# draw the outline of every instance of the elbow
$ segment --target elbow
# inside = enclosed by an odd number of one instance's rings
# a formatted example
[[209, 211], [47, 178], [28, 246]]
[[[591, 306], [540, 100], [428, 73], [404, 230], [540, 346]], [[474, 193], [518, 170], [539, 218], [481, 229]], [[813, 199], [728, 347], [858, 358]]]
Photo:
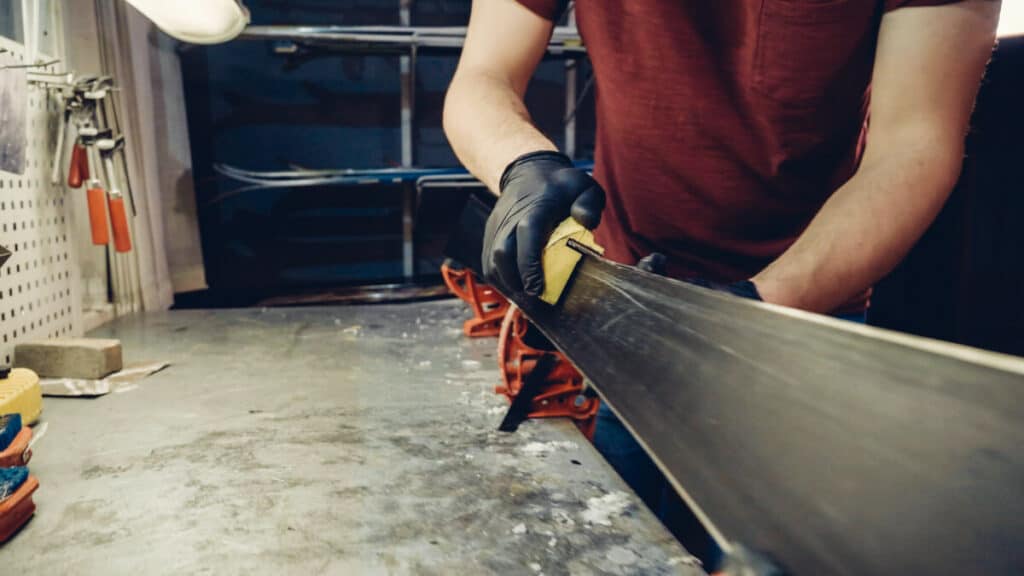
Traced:
[[450, 143], [454, 143], [453, 141], [456, 137], [461, 107], [459, 103], [462, 98], [462, 93], [465, 85], [457, 71], [447, 90], [444, 101], [442, 111], [442, 127], [444, 132]]
[[446, 93], [442, 109], [442, 127], [445, 135], [450, 141], [452, 138], [455, 109], [453, 93], [457, 88], [456, 80], [453, 80]]

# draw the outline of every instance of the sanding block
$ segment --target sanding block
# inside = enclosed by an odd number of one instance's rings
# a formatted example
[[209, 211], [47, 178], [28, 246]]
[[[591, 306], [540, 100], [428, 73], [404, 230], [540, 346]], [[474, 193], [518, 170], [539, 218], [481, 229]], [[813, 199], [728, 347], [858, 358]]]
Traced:
[[38, 376], [32, 370], [21, 368], [15, 368], [9, 372], [5, 378], [0, 379], [0, 414], [8, 414], [17, 413], [21, 415], [22, 422], [26, 425], [31, 425], [39, 419], [42, 408], [42, 395]]
[[79, 338], [46, 340], [21, 343], [15, 346], [14, 365], [20, 368], [27, 368], [44, 378], [101, 379], [123, 368], [121, 341], [115, 339]]
[[540, 298], [544, 302], [553, 305], [557, 304], [572, 274], [582, 255], [577, 251], [568, 246], [568, 241], [571, 239], [592, 249], [601, 255], [605, 250], [596, 243], [592, 232], [570, 217], [560, 223], [551, 234], [542, 255], [542, 266], [544, 274], [544, 290]]

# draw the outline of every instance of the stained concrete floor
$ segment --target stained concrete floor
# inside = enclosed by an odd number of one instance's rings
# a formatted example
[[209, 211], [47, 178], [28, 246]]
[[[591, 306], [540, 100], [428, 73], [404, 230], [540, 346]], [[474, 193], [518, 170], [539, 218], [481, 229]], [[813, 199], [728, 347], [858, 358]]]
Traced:
[[168, 360], [174, 365], [129, 389], [97, 399], [45, 399], [45, 434], [36, 445], [31, 471], [40, 478], [35, 519], [0, 551], [2, 574], [580, 574], [703, 574], [568, 421], [532, 421], [512, 435], [494, 431], [507, 404], [496, 395], [495, 340], [466, 340], [458, 330], [467, 310], [458, 302], [448, 301], [410, 305], [216, 311], [176, 311], [123, 319], [94, 333], [123, 340], [127, 360]]

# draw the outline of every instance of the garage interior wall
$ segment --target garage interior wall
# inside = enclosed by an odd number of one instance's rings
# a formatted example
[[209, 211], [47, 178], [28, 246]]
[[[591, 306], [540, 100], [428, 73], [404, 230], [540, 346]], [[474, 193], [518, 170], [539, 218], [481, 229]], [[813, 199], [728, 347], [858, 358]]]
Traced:
[[[12, 254], [0, 270], [0, 363], [11, 364], [15, 344], [23, 341], [80, 335], [83, 331], [79, 244], [75, 234], [77, 209], [71, 193], [62, 185], [51, 185], [51, 172], [60, 108], [46, 90], [28, 83], [26, 63], [61, 61], [66, 51], [61, 39], [62, 13], [59, 6], [43, 3], [42, 10], [24, 10], [20, 0], [0, 1], [0, 135], [6, 160], [0, 170], [0, 244]], [[39, 72], [57, 72], [63, 64], [57, 63], [33, 69]]]
[[108, 278], [115, 275], [108, 268], [109, 257], [104, 249], [88, 247], [88, 222], [78, 221], [74, 236], [86, 249], [81, 250], [81, 265], [85, 289], [84, 304], [90, 325], [98, 325], [114, 314], [141, 309], [158, 310], [171, 307], [174, 292], [202, 289], [205, 283], [196, 217], [190, 152], [181, 87], [181, 74], [174, 42], [158, 31], [148, 20], [124, 3], [99, 0], [95, 2], [65, 2], [65, 12], [75, 16], [67, 20], [67, 41], [69, 48], [69, 69], [79, 75], [112, 75], [120, 88], [115, 94], [119, 117], [126, 139], [126, 166], [137, 214], [133, 222], [133, 252], [115, 258], [114, 267], [128, 272], [122, 286], [130, 295], [115, 309], [110, 308]]

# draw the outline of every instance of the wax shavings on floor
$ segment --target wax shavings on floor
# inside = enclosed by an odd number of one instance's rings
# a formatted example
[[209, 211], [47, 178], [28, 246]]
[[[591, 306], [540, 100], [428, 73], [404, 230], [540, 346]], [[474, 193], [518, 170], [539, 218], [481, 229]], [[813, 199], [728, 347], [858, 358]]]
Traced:
[[616, 491], [600, 497], [595, 497], [587, 499], [587, 509], [580, 514], [584, 522], [596, 525], [607, 526], [611, 526], [611, 520], [616, 517], [620, 516], [628, 509], [631, 504], [630, 498], [628, 494], [620, 491]]
[[564, 528], [570, 528], [574, 527], [576, 523], [566, 511], [559, 509], [554, 509], [552, 512], [552, 519], [559, 525]]
[[530, 563], [529, 566], [532, 570], [536, 572], [540, 572], [542, 568], [542, 566], [538, 563]]
[[636, 563], [639, 558], [637, 554], [630, 549], [620, 546], [614, 546], [609, 549], [605, 556], [611, 563], [619, 565], [628, 565]]
[[476, 360], [466, 359], [467, 360], [462, 360], [462, 364], [463, 368], [467, 369], [476, 370], [482, 367], [482, 363]]
[[511, 533], [518, 535], [525, 534], [527, 530], [524, 523], [520, 523], [512, 528]]
[[508, 406], [496, 406], [487, 409], [486, 412], [487, 414], [492, 416], [506, 413], [508, 410]]
[[[354, 338], [359, 336], [362, 330], [362, 325], [354, 325], [345, 328], [340, 332], [345, 336]], [[335, 319], [335, 325], [339, 325], [341, 324], [340, 320]]]
[[681, 564], [687, 566], [691, 566], [698, 567], [703, 566], [703, 563], [697, 558], [693, 556], [681, 557], [683, 556], [677, 556], [670, 558], [667, 562], [668, 566], [673, 566]]
[[40, 441], [46, 434], [48, 430], [48, 421], [43, 421], [34, 428], [33, 432], [33, 436], [28, 445], [28, 450], [32, 450], [36, 443]]
[[112, 392], [119, 393], [127, 392], [138, 388], [137, 382], [150, 375], [167, 368], [170, 364], [166, 362], [144, 362], [131, 364], [120, 371], [98, 380], [64, 378], [40, 379], [40, 387], [44, 396], [68, 397], [96, 397], [105, 395]]
[[526, 454], [533, 455], [545, 455], [553, 453], [557, 451], [566, 451], [577, 450], [578, 446], [575, 442], [569, 441], [553, 441], [549, 442], [531, 442], [521, 447], [520, 451]]

